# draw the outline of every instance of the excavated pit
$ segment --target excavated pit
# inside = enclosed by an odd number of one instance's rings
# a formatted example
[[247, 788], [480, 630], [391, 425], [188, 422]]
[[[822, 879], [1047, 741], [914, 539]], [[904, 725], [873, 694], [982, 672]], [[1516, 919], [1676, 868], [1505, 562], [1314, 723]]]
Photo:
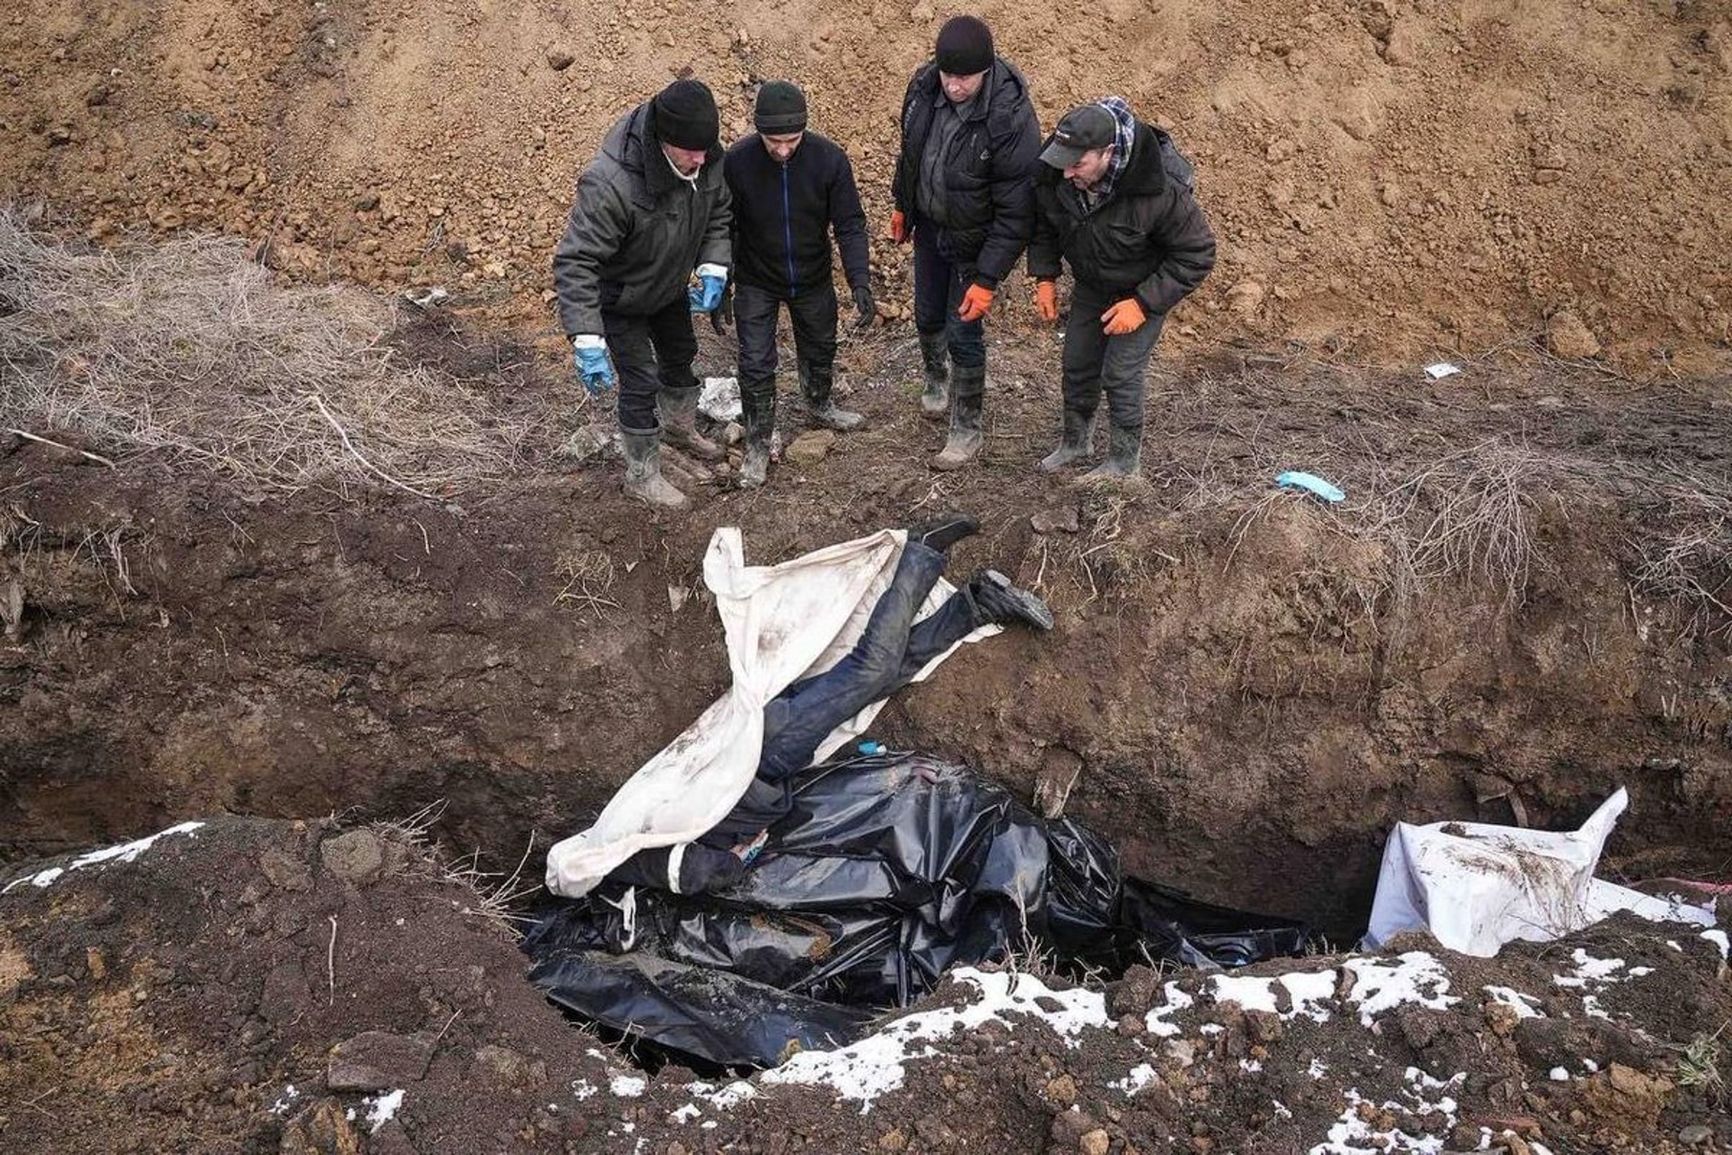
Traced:
[[[0, 857], [9, 862], [124, 838], [204, 815], [399, 817], [439, 804], [438, 839], [503, 871], [581, 826], [622, 780], [721, 693], [728, 677], [719, 628], [701, 589], [700, 558], [715, 525], [741, 525], [751, 560], [773, 561], [947, 506], [980, 512], [984, 530], [956, 550], [953, 573], [991, 565], [1044, 592], [1060, 621], [1049, 638], [1014, 632], [969, 650], [885, 710], [876, 737], [965, 761], [1024, 796], [1074, 779], [1067, 809], [1117, 842], [1128, 872], [1186, 888], [1212, 902], [1303, 918], [1339, 942], [1361, 929], [1384, 834], [1395, 821], [1455, 818], [1569, 827], [1621, 783], [1634, 797], [1608, 862], [1633, 877], [1723, 869], [1729, 841], [1725, 618], [1708, 597], [1727, 576], [1702, 512], [1724, 507], [1728, 421], [1704, 388], [1606, 395], [1599, 382], [1521, 366], [1477, 370], [1496, 403], [1461, 405], [1461, 386], [1354, 370], [1217, 358], [1163, 369], [1149, 439], [1149, 484], [1109, 490], [1054, 483], [1029, 471], [1054, 409], [1038, 348], [1009, 347], [999, 363], [988, 453], [977, 470], [934, 481], [922, 458], [936, 437], [898, 389], [907, 350], [880, 337], [849, 348], [853, 398], [873, 422], [813, 465], [784, 464], [761, 494], [710, 488], [689, 517], [657, 518], [617, 497], [614, 463], [576, 466], [550, 454], [511, 480], [435, 504], [372, 488], [261, 497], [191, 466], [146, 456], [114, 468], [18, 438], [0, 448], [6, 575], [22, 589], [23, 613], [0, 658]], [[1276, 471], [1293, 465], [1325, 472], [1349, 491], [1339, 510], [1270, 487]]]

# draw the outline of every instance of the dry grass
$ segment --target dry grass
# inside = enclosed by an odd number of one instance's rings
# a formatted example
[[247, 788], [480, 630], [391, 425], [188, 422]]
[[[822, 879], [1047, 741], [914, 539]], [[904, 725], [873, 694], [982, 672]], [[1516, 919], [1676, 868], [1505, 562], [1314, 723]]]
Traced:
[[533, 831], [516, 869], [508, 876], [478, 869], [479, 852], [451, 861], [445, 858], [430, 837], [431, 828], [445, 812], [445, 801], [440, 800], [404, 818], [372, 822], [370, 827], [383, 837], [398, 842], [412, 850], [433, 876], [469, 892], [469, 901], [461, 908], [461, 913], [480, 917], [492, 923], [513, 939], [521, 938], [519, 924], [532, 921], [514, 912], [516, 905], [539, 888], [542, 883], [537, 875], [525, 880], [521, 877], [534, 849]]
[[32, 233], [15, 212], [0, 208], [0, 409], [7, 421], [39, 436], [71, 435], [113, 455], [160, 452], [174, 460], [200, 462], [260, 490], [292, 491], [315, 484], [381, 481], [426, 497], [444, 497], [471, 483], [500, 476], [514, 466], [528, 427], [504, 420], [484, 394], [398, 359], [380, 342], [394, 321], [388, 305], [352, 289], [281, 286], [232, 238], [195, 237], [110, 252], [54, 243]]
[[1638, 588], [1652, 596], [1673, 600], [1686, 609], [1696, 623], [1707, 622], [1712, 633], [1732, 631], [1732, 525], [1732, 488], [1725, 482], [1674, 474], [1657, 491], [1632, 543], [1639, 559], [1633, 577]]
[[555, 604], [568, 603], [582, 610], [593, 610], [599, 619], [609, 609], [620, 609], [619, 604], [606, 596], [617, 578], [612, 556], [599, 550], [579, 551], [562, 554], [556, 562], [556, 574], [564, 584], [554, 600]]

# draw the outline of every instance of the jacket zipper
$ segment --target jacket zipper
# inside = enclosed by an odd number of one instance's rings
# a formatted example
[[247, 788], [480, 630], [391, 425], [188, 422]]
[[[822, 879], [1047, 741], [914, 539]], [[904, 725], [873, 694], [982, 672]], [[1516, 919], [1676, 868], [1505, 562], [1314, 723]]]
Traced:
[[785, 255], [790, 298], [797, 294], [792, 248], [790, 199], [788, 177], [788, 164], [784, 163], [781, 167], [782, 187], [782, 197], [784, 212], [784, 229]]

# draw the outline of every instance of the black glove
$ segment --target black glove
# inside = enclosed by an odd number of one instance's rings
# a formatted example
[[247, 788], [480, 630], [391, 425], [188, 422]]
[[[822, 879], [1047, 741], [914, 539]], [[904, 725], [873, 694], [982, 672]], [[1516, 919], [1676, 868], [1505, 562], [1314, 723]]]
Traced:
[[725, 287], [719, 305], [709, 313], [711, 325], [716, 334], [725, 335], [733, 320], [733, 287], [731, 277]]
[[861, 285], [853, 289], [853, 303], [858, 315], [854, 327], [855, 331], [863, 331], [870, 328], [876, 317], [876, 308], [874, 298], [868, 285]]

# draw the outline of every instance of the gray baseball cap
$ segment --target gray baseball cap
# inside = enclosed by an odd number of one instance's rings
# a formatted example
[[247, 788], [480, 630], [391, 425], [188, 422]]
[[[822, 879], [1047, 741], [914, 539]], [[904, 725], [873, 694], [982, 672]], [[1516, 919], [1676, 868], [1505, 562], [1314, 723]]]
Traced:
[[1050, 142], [1039, 158], [1049, 166], [1062, 170], [1076, 164], [1085, 152], [1115, 143], [1117, 130], [1115, 118], [1109, 110], [1096, 102], [1079, 106], [1066, 114], [1059, 122]]

